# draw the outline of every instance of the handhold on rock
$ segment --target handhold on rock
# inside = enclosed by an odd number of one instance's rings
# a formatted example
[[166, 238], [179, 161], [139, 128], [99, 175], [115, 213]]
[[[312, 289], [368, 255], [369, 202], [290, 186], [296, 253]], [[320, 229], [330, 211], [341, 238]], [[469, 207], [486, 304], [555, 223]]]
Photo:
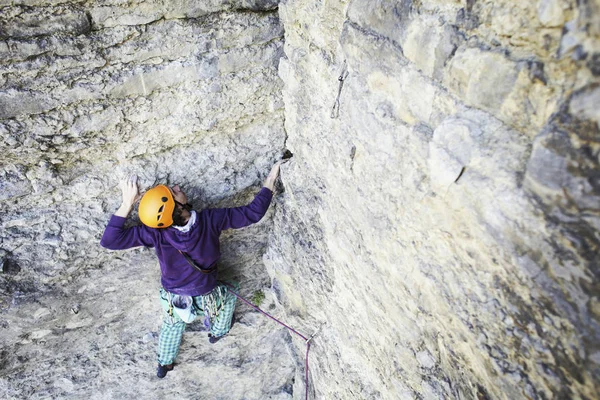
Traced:
[[293, 157], [293, 153], [287, 149], [285, 149], [282, 158], [282, 160], [287, 160]]

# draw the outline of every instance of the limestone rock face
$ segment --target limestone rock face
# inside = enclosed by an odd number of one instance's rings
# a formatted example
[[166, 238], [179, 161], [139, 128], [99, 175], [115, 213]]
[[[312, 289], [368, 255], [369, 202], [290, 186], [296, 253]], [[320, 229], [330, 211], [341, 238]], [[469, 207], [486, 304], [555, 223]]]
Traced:
[[157, 296], [159, 273], [151, 248], [109, 253], [98, 245], [106, 221], [120, 203], [118, 180], [137, 173], [143, 190], [158, 183], [181, 184], [196, 208], [241, 205], [252, 199], [273, 162], [287, 149], [294, 155], [283, 167], [272, 209], [258, 225], [223, 234], [222, 278], [240, 280], [243, 295], [266, 294], [262, 307], [307, 336], [320, 329], [310, 350], [310, 399], [590, 399], [600, 397], [600, 258], [600, 3], [596, 0], [540, 0], [535, 2], [471, 0], [286, 0], [134, 1], [0, 0], [0, 344], [0, 395], [4, 398], [141, 398], [304, 399], [304, 342], [243, 304], [237, 311], [238, 322], [226, 338], [210, 346], [200, 323], [189, 326], [175, 370], [162, 381], [154, 377], [155, 351], [161, 317]]
[[[0, 2], [0, 147], [0, 242], [2, 267], [0, 301], [2, 311], [0, 369], [0, 397], [5, 398], [209, 398], [290, 399], [295, 366], [289, 334], [241, 306], [238, 312], [238, 322], [227, 339], [211, 346], [200, 324], [193, 325], [186, 334], [176, 370], [161, 382], [156, 377], [156, 348], [162, 315], [158, 299], [159, 275], [153, 251], [106, 252], [98, 243], [107, 220], [120, 204], [119, 178], [137, 173], [143, 190], [157, 183], [180, 184], [197, 207], [239, 205], [251, 200], [284, 144], [282, 84], [276, 73], [284, 36], [274, 1], [239, 1], [41, 2]], [[242, 282], [242, 294], [250, 296], [259, 289], [269, 294], [269, 279], [261, 260], [267, 242], [268, 217], [262, 224], [223, 237], [222, 274]], [[273, 305], [273, 297], [267, 295], [263, 306]], [[266, 384], [254, 384], [260, 377]]]
[[283, 166], [284, 212], [275, 213], [275, 231], [266, 256], [280, 301], [303, 321], [325, 326], [314, 345], [315, 363], [311, 372], [317, 398], [494, 398], [597, 398], [599, 386], [598, 266], [600, 189], [598, 182], [600, 140], [597, 57], [600, 45], [597, 29], [600, 24], [597, 2], [545, 1], [419, 1], [356, 0], [331, 2], [289, 1], [279, 7], [285, 31], [285, 56], [278, 69], [284, 84], [286, 146], [294, 155], [293, 162]]

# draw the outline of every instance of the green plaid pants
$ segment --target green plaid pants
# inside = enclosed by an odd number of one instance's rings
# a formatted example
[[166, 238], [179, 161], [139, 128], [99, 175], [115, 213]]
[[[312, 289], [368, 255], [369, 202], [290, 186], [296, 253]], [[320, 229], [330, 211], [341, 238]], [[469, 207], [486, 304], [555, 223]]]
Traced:
[[[213, 336], [218, 337], [222, 336], [229, 332], [237, 298], [228, 290], [228, 286], [220, 281], [217, 286], [209, 293], [203, 296], [197, 296], [193, 297], [193, 306], [197, 316], [203, 319], [207, 315], [210, 322], [210, 332]], [[158, 360], [159, 364], [164, 365], [172, 364], [177, 356], [182, 337], [186, 324], [173, 310], [170, 314], [169, 293], [161, 287], [160, 292], [160, 301], [165, 314], [159, 338], [158, 349]], [[232, 283], [234, 290], [238, 291], [240, 286], [236, 283]]]

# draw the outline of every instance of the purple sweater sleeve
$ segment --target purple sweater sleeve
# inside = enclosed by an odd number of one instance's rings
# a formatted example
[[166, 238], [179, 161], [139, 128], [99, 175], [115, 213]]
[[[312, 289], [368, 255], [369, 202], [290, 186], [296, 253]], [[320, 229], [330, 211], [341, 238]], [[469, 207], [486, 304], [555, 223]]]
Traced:
[[101, 246], [111, 250], [121, 250], [139, 246], [154, 247], [154, 242], [152, 233], [147, 229], [141, 226], [137, 226], [128, 228], [123, 228], [127, 218], [125, 218], [113, 215], [106, 226], [104, 233], [100, 242]]
[[251, 203], [245, 206], [232, 208], [214, 209], [210, 210], [211, 225], [219, 232], [231, 228], [236, 229], [244, 227], [260, 221], [268, 209], [272, 198], [272, 191], [263, 187]]

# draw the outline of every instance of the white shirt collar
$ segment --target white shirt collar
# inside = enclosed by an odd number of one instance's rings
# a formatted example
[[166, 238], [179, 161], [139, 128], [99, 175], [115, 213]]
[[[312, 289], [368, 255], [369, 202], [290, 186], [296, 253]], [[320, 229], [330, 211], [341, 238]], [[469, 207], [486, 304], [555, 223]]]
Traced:
[[196, 220], [196, 211], [192, 210], [191, 213], [190, 217], [186, 225], [184, 226], [177, 226], [173, 225], [173, 227], [181, 232], [185, 233], [189, 231], [194, 224]]

